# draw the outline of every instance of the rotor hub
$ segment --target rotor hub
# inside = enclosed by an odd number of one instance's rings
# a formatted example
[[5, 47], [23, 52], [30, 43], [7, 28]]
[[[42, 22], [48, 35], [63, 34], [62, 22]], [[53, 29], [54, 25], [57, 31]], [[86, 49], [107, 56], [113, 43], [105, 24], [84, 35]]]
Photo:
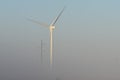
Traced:
[[55, 26], [50, 26], [50, 30], [54, 30], [55, 28]]

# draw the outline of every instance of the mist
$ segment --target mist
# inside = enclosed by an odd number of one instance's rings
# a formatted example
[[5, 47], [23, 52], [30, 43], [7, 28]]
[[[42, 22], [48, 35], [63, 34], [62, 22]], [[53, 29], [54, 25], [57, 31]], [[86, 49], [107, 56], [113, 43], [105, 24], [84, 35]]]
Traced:
[[[120, 13], [119, 6], [120, 1], [116, 0], [77, 0], [59, 0], [61, 1], [55, 0], [28, 0], [1, 0], [0, 3], [0, 80], [120, 80], [120, 52], [120, 25], [119, 20], [120, 22]], [[55, 25], [55, 29], [53, 32], [53, 60], [52, 69], [50, 66], [50, 52], [49, 48], [50, 44], [49, 45], [50, 40], [49, 29], [45, 28], [38, 24], [32, 23], [25, 18], [29, 18], [37, 21], [41, 21], [50, 24], [54, 18], [55, 18], [65, 5], [67, 6], [61, 17]], [[43, 57], [42, 55], [43, 60], [41, 60], [41, 39], [43, 42]]]

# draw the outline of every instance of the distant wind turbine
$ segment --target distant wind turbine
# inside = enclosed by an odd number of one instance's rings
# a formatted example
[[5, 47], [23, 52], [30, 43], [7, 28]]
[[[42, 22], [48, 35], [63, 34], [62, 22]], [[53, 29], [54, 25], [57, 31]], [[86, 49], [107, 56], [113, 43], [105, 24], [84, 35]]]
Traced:
[[41, 65], [43, 62], [43, 41], [41, 39]]
[[53, 30], [55, 29], [55, 25], [58, 20], [62, 14], [65, 8], [66, 7], [64, 7], [59, 14], [53, 21], [50, 25], [43, 23], [30, 19], [27, 19], [33, 22], [41, 25], [45, 27], [48, 27], [50, 32], [50, 65], [52, 68], [52, 64], [53, 54]]

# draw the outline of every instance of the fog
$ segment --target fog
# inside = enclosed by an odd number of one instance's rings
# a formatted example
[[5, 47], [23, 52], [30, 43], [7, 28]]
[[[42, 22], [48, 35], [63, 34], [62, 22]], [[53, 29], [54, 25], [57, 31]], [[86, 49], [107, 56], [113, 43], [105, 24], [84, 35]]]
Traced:
[[[119, 24], [120, 18], [120, 13], [119, 6], [120, 1], [116, 0], [58, 0], [18, 0], [1, 0], [0, 3], [0, 80], [120, 80], [120, 48], [120, 22]], [[57, 16], [60, 11], [65, 5], [67, 6], [61, 17], [55, 25], [55, 29], [53, 32], [53, 61], [52, 68], [50, 67], [49, 52], [49, 29], [41, 26], [42, 25], [35, 24], [27, 20], [26, 18], [34, 19], [34, 20], [50, 24], [55, 17]], [[42, 55], [43, 60], [41, 62], [41, 39], [43, 42], [43, 57]]]
[[[43, 51], [43, 62], [41, 63], [40, 45], [39, 47], [38, 47], [31, 45], [33, 44], [25, 45], [28, 43], [24, 43], [23, 46], [20, 43], [18, 47], [18, 44], [13, 45], [12, 43], [10, 44], [3, 45], [0, 49], [1, 49], [0, 52], [0, 76], [1, 80], [55, 80], [56, 78], [62, 80], [80, 80], [78, 79], [85, 80], [109, 80], [116, 79], [114, 80], [119, 80], [120, 76], [119, 78], [120, 70], [119, 71], [120, 64], [119, 46], [119, 42], [118, 44], [117, 41], [113, 43], [112, 40], [106, 40], [102, 41], [102, 40], [97, 41], [97, 39], [94, 39], [94, 40], [90, 42], [81, 40], [78, 44], [73, 41], [63, 41], [66, 43], [62, 44], [63, 43], [59, 40], [60, 41], [54, 41], [54, 52], [53, 65], [52, 69], [50, 68], [49, 59], [49, 44], [48, 44], [44, 42]], [[76, 41], [78, 42], [80, 40]]]

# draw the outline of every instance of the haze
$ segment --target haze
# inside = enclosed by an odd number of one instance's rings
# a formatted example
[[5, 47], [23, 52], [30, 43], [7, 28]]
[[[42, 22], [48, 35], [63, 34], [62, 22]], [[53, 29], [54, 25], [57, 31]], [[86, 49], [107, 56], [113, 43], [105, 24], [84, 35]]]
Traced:
[[[120, 9], [119, 0], [1, 0], [0, 3], [0, 80], [120, 80], [120, 48]], [[44, 22], [50, 24], [53, 19], [57, 16], [59, 12], [64, 6], [64, 5], [68, 6], [58, 21], [56, 25], [56, 30], [53, 32], [54, 36], [54, 48], [53, 71], [50, 70], [49, 61], [49, 30], [39, 25], [33, 23], [27, 20], [27, 18], [31, 18], [38, 21]], [[43, 41], [43, 63], [41, 63], [41, 57], [40, 50], [41, 46], [40, 45], [42, 39]]]

